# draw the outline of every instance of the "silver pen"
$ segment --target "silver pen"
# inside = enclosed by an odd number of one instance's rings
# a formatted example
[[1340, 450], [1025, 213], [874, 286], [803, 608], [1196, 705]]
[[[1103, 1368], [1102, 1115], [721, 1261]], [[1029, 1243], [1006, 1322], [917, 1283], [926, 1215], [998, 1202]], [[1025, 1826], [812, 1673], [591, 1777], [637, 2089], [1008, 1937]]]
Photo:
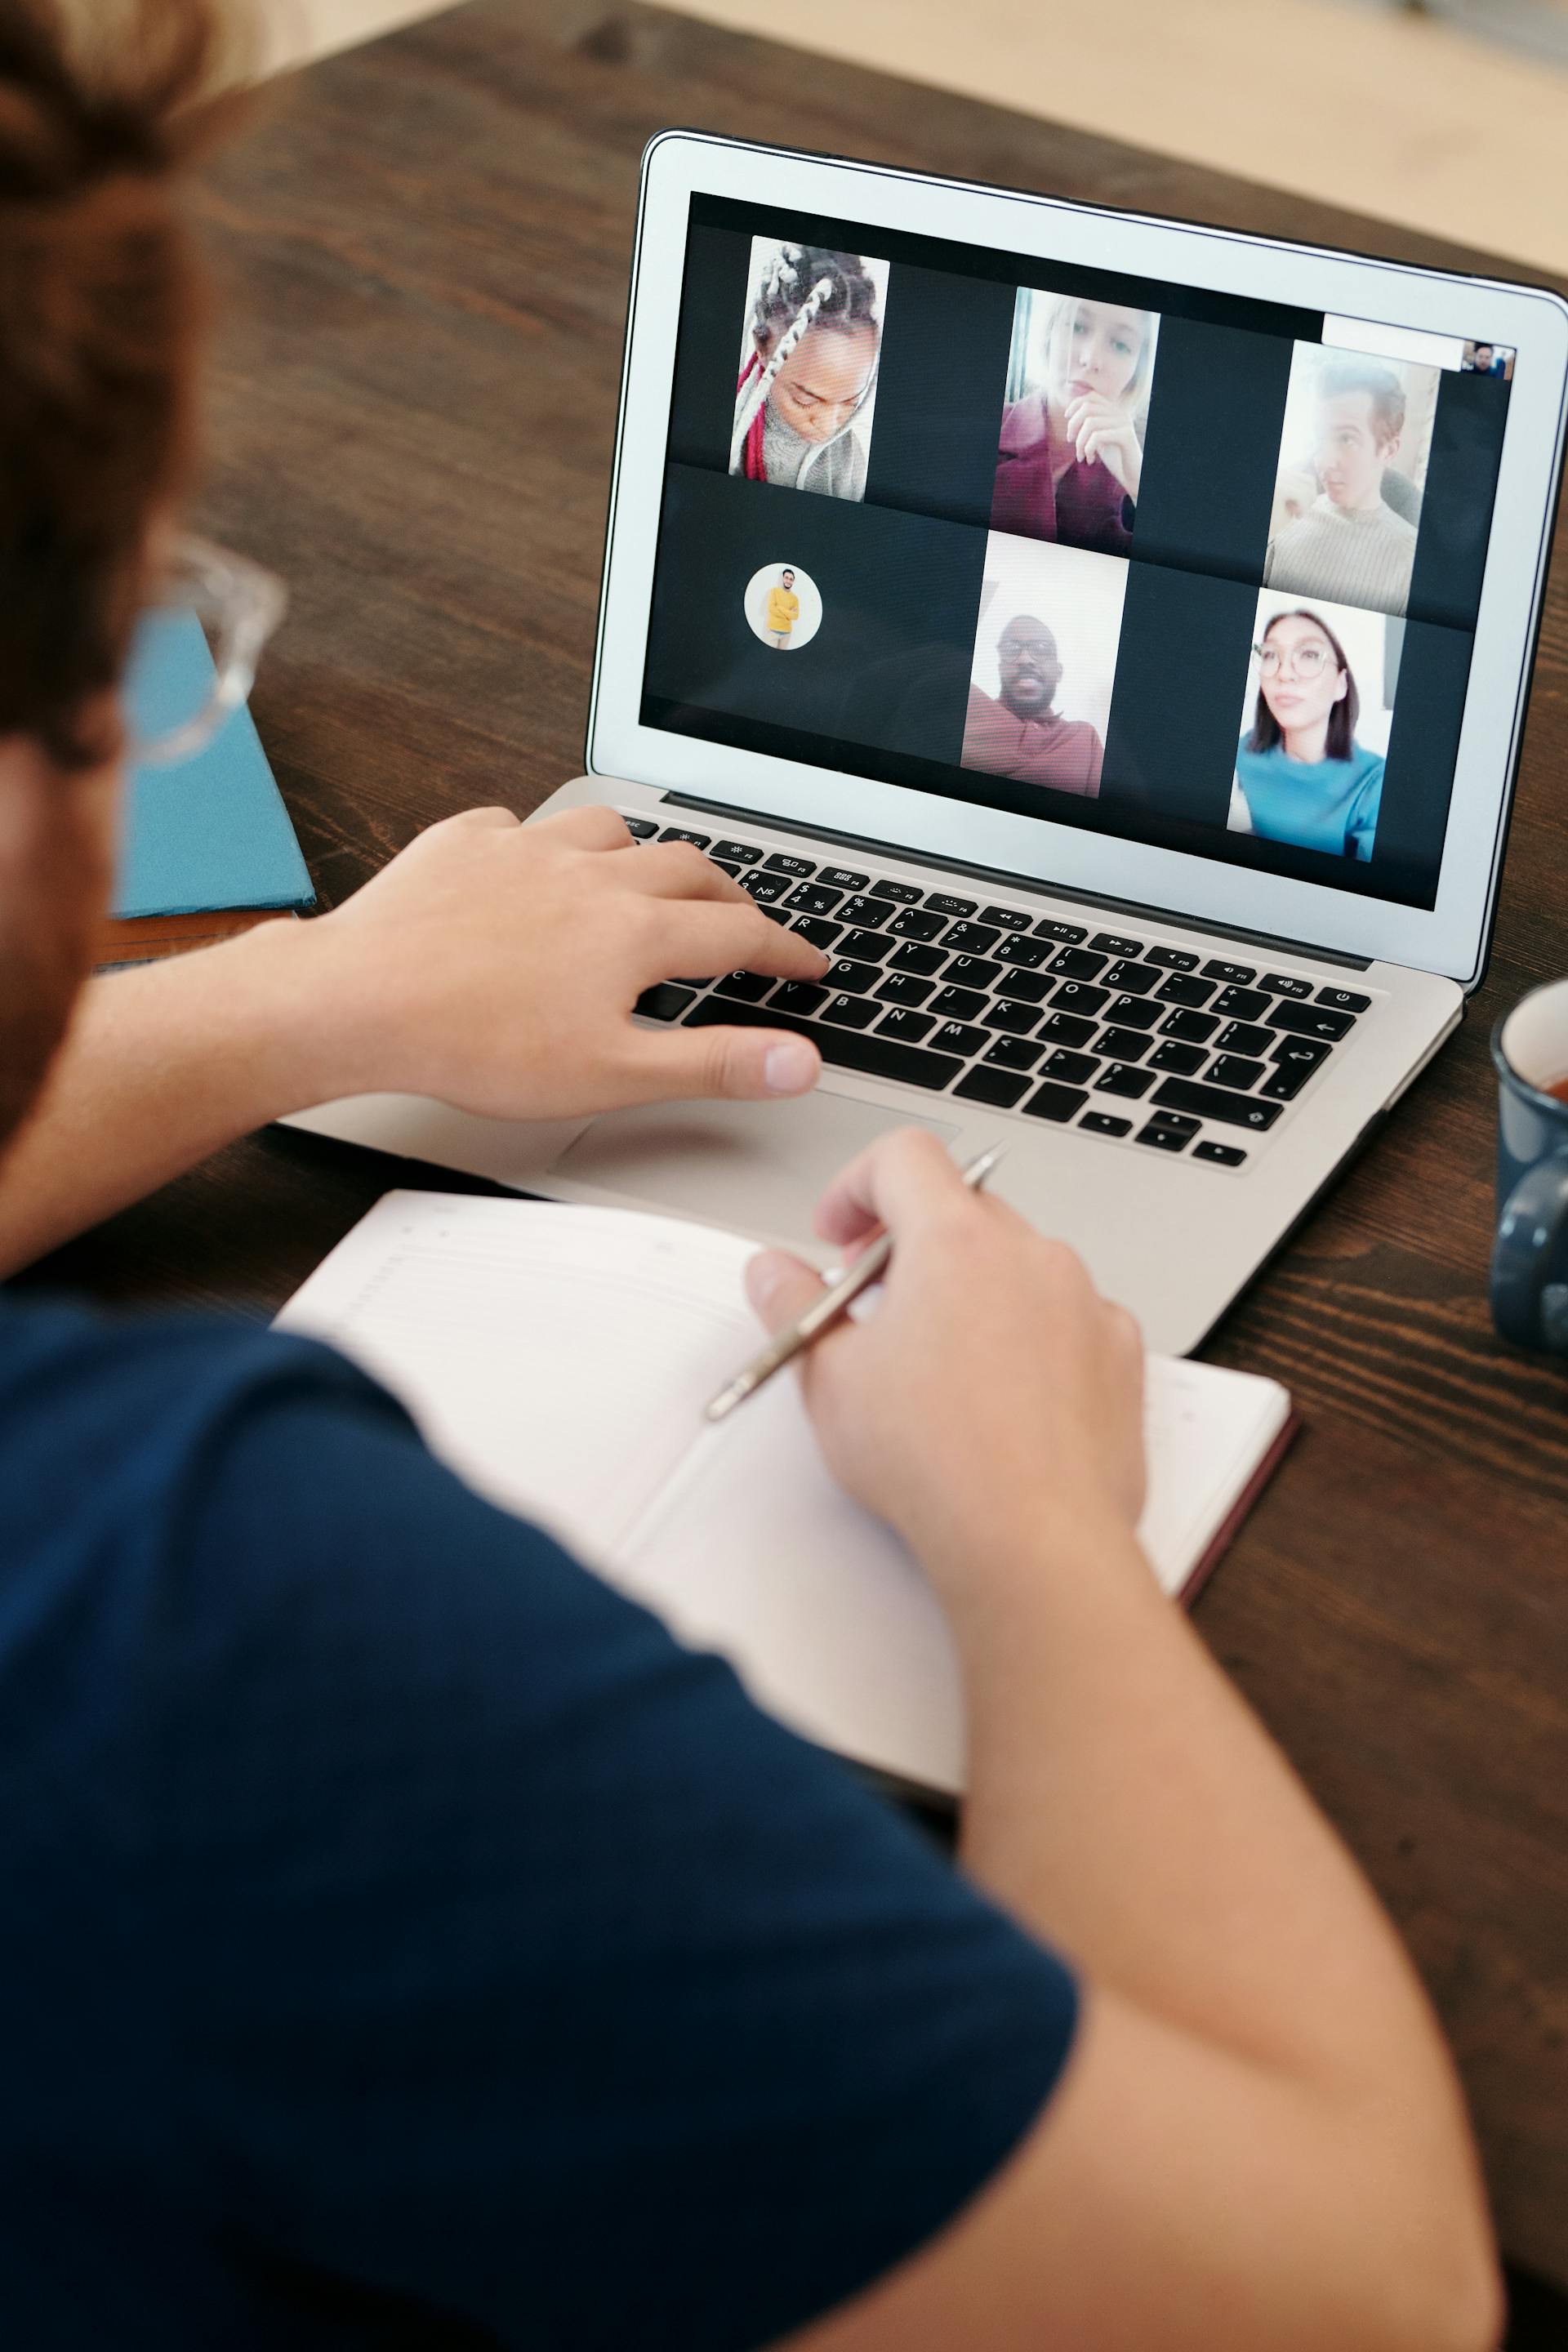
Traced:
[[[707, 1404], [705, 1417], [709, 1423], [720, 1423], [847, 1311], [854, 1301], [874, 1284], [885, 1269], [892, 1250], [892, 1236], [884, 1229], [862, 1252], [850, 1270], [779, 1333]], [[962, 1170], [962, 1181], [973, 1190], [983, 1186], [1002, 1158], [1005, 1146], [994, 1146], [982, 1152]]]

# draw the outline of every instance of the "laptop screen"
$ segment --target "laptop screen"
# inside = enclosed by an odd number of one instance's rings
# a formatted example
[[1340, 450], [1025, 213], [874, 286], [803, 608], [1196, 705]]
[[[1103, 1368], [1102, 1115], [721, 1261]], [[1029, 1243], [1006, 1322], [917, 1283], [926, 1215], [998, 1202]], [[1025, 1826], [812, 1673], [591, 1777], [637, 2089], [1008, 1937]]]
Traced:
[[1452, 338], [1015, 256], [698, 195], [691, 203], [641, 719], [661, 730], [1429, 909], [1435, 904], [1514, 361], [1475, 318]]

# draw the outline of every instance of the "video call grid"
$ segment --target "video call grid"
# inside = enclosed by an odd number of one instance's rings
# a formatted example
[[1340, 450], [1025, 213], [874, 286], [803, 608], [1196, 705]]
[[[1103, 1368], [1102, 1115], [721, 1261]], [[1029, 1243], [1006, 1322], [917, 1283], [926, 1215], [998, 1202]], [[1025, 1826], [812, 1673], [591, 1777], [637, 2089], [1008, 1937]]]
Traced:
[[[1352, 746], [1373, 818], [1342, 853], [1247, 830], [1237, 742], [1256, 638], [1268, 610], [1308, 602], [1279, 571], [1281, 433], [1304, 356], [1317, 366], [1325, 321], [1317, 314], [877, 231], [870, 241], [850, 223], [793, 219], [699, 198], [689, 230], [644, 721], [718, 740], [1422, 906], [1435, 898], [1508, 385], [1423, 367], [1403, 376], [1432, 376], [1413, 525], [1378, 521], [1412, 549], [1406, 617], [1389, 613], [1379, 641], [1354, 611], [1363, 675], [1377, 672], [1385, 751]], [[1020, 389], [1018, 338], [1033, 278], [1035, 299], [1149, 312], [1153, 347], [1137, 450], [1142, 469], [1121, 552], [993, 531], [1003, 424]], [[863, 466], [830, 496], [805, 495], [731, 468], [738, 356], [766, 283], [768, 255], [815, 245], [853, 261], [843, 300], [876, 316], [869, 396], [860, 411]], [[1098, 727], [1078, 721], [1073, 783], [1059, 789], [1056, 771], [1011, 776], [972, 727], [978, 698], [976, 626], [992, 574], [1033, 553], [1079, 616], [1114, 579]], [[792, 559], [791, 583], [832, 608], [810, 663], [770, 668], [754, 650], [769, 633], [736, 608], [735, 578], [763, 584], [772, 550]], [[783, 321], [799, 313], [799, 289], [784, 283], [774, 306]], [[1303, 656], [1285, 646], [1287, 701]]]

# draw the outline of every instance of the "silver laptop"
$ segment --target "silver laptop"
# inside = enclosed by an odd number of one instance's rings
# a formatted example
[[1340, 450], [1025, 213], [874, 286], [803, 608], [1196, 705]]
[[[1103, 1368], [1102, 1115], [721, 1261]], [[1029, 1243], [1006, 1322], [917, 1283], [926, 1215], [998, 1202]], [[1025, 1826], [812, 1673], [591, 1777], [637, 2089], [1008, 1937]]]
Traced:
[[586, 767], [538, 813], [595, 801], [620, 809], [638, 839], [689, 839], [834, 957], [822, 987], [674, 974], [637, 1008], [649, 1023], [787, 1026], [817, 1042], [826, 1073], [815, 1096], [785, 1106], [684, 1105], [552, 1125], [487, 1123], [426, 1100], [379, 1097], [328, 1105], [299, 1124], [558, 1198], [651, 1208], [808, 1245], [812, 1206], [830, 1174], [880, 1129], [917, 1121], [962, 1156], [1005, 1141], [995, 1188], [1042, 1227], [1068, 1237], [1163, 1350], [1193, 1349], [1457, 1026], [1488, 950], [1563, 448], [1568, 308], [1551, 292], [686, 132], [668, 132], [645, 157]]

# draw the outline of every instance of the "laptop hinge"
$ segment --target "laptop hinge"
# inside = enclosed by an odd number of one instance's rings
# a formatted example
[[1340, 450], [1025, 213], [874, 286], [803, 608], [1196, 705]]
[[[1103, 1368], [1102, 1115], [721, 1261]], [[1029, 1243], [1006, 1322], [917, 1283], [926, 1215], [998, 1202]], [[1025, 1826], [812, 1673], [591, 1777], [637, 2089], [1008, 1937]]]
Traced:
[[1183, 929], [1223, 940], [1240, 942], [1360, 972], [1369, 970], [1373, 960], [1234, 924], [1226, 924], [1075, 887], [1057, 886], [1004, 869], [973, 864], [950, 856], [939, 856], [817, 824], [806, 824], [754, 809], [742, 808], [671, 790], [657, 788], [662, 800], [679, 808], [744, 824], [763, 824], [772, 831], [814, 841], [822, 841], [944, 874], [958, 874], [1052, 903], [1068, 903], [1096, 907], [1121, 917], [1173, 925]]

